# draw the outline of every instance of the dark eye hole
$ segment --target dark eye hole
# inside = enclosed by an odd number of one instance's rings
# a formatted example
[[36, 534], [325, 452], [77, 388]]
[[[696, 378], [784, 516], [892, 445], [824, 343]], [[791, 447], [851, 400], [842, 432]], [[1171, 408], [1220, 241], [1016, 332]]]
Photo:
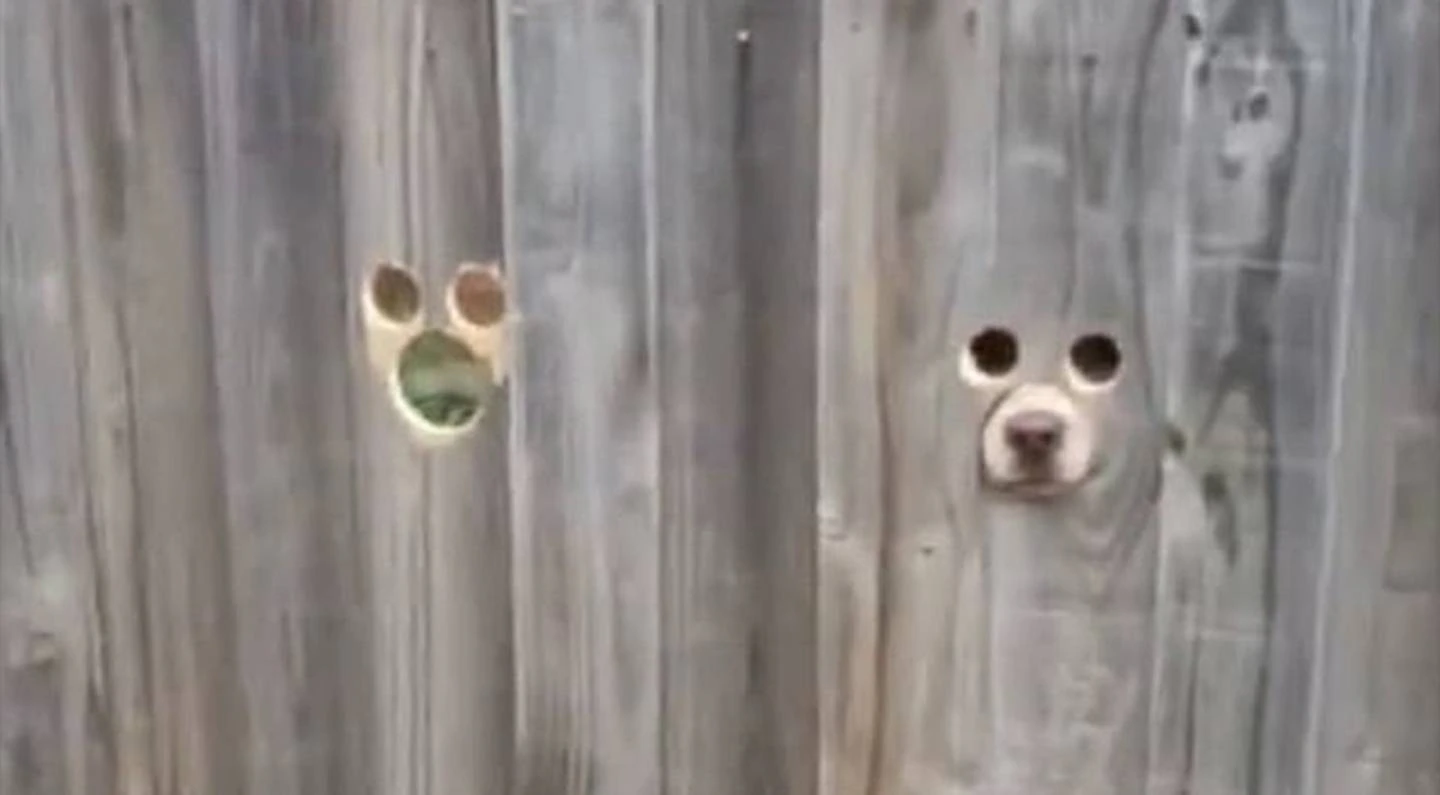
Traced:
[[1019, 360], [1019, 346], [1016, 337], [1009, 331], [1001, 328], [989, 327], [979, 332], [970, 339], [968, 346], [968, 352], [977, 370], [987, 376], [996, 377], [1004, 376], [1014, 369]]
[[1113, 338], [1104, 334], [1088, 334], [1080, 337], [1073, 342], [1069, 352], [1070, 363], [1073, 370], [1084, 380], [1093, 385], [1099, 385], [1107, 383], [1114, 379], [1120, 370], [1122, 359], [1120, 348]]

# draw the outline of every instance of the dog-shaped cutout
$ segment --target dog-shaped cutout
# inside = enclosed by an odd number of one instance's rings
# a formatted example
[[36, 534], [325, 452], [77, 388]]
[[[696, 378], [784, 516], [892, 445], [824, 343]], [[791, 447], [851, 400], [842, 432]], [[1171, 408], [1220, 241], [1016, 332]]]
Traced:
[[1156, 416], [1139, 372], [1143, 356], [1131, 357], [1123, 336], [1104, 328], [1050, 329], [1026, 342], [1019, 333], [999, 324], [978, 328], [961, 347], [957, 371], [976, 418], [977, 492], [989, 612], [986, 642], [991, 700], [989, 777], [997, 792], [1067, 795], [1161, 792], [1184, 776], [1174, 745], [1187, 718], [1189, 639], [1161, 624], [1184, 613], [1169, 593], [1177, 576], [1169, 567], [1190, 565], [1173, 556], [1172, 537], [1192, 548], [1206, 520], [1196, 485], [1168, 450], [1177, 439], [1170, 427]]

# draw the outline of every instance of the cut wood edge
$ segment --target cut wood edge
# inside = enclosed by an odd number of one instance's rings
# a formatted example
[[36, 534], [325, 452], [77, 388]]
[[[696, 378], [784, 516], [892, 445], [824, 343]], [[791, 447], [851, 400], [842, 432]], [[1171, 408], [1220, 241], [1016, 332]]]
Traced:
[[425, 323], [425, 315], [420, 284], [413, 270], [403, 263], [388, 260], [377, 263], [367, 274], [361, 289], [361, 309], [367, 359], [376, 377], [383, 378], [394, 369], [401, 352], [412, 339], [420, 334]]
[[[427, 450], [435, 450], [454, 444], [473, 433], [487, 414], [494, 395], [480, 397], [476, 411], [462, 423], [453, 426], [439, 424], [424, 416], [406, 395], [403, 387], [401, 374], [404, 349], [425, 334], [440, 334], [449, 337], [467, 350], [473, 351], [464, 339], [450, 330], [431, 328], [415, 334], [401, 346], [386, 377], [386, 389], [390, 402], [406, 427], [407, 433], [416, 444]], [[475, 358], [477, 365], [488, 368], [496, 391], [500, 385], [489, 360], [476, 354]]]
[[511, 321], [507, 291], [502, 272], [497, 262], [484, 263], [467, 262], [459, 265], [446, 290], [445, 301], [451, 331], [468, 345], [475, 354], [489, 362], [497, 384], [504, 384], [507, 374], [507, 332]]

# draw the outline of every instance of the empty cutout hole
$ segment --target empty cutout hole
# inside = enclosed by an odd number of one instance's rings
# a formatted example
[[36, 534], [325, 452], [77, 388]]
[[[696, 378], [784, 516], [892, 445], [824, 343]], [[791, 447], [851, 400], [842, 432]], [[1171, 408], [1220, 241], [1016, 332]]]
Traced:
[[401, 398], [427, 422], [440, 428], [455, 428], [465, 425], [489, 403], [496, 386], [491, 368], [461, 340], [442, 330], [429, 329], [414, 337], [404, 348], [399, 356], [398, 373]]
[[386, 263], [378, 266], [372, 274], [370, 288], [374, 305], [385, 318], [396, 323], [403, 323], [414, 319], [420, 310], [420, 289], [412, 274], [400, 266]]
[[1119, 346], [1111, 336], [1103, 334], [1087, 334], [1076, 339], [1070, 348], [1069, 355], [1071, 367], [1085, 381], [1093, 385], [1105, 384], [1113, 380], [1119, 372], [1122, 358]]
[[1016, 367], [1019, 360], [1019, 344], [1014, 334], [1006, 329], [995, 327], [988, 327], [973, 336], [968, 345], [968, 353], [976, 369], [980, 372], [992, 377], [1004, 376]]
[[504, 317], [506, 310], [506, 298], [504, 288], [496, 273], [488, 269], [474, 268], [464, 268], [456, 275], [453, 286], [455, 304], [458, 312], [467, 322], [479, 326], [490, 326], [496, 324]]

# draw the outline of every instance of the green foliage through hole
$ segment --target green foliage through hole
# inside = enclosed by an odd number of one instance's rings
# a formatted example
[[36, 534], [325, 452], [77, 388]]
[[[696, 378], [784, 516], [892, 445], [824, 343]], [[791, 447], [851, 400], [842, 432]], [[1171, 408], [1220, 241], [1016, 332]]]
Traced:
[[457, 338], [443, 331], [432, 329], [423, 332], [410, 341], [401, 352], [398, 365], [401, 396], [424, 420], [438, 427], [455, 428], [466, 424], [489, 404], [496, 386], [491, 366]]

